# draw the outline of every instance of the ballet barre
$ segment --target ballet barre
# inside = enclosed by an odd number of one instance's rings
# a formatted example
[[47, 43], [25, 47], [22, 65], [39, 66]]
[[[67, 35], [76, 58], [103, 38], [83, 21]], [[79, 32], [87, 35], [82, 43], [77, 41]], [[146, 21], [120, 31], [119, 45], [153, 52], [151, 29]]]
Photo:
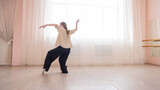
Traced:
[[[160, 39], [149, 39], [145, 40], [142, 40], [142, 42], [150, 41], [153, 42], [159, 42], [160, 40]], [[141, 47], [160, 47], [160, 45], [144, 45]]]

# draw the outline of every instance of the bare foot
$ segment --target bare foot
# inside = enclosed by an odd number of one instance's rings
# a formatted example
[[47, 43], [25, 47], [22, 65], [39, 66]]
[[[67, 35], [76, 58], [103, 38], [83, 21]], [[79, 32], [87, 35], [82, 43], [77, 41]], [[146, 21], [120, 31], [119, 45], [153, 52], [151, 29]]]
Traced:
[[43, 68], [42, 75], [44, 75], [45, 70]]

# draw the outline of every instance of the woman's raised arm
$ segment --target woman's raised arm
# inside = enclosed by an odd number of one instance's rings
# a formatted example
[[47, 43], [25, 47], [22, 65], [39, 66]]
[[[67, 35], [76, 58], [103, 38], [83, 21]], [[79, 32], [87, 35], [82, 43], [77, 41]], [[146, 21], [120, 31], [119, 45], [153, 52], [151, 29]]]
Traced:
[[70, 30], [70, 35], [73, 34], [76, 30], [77, 32], [78, 26], [78, 24], [80, 20], [79, 19], [76, 21], [76, 25], [75, 29]]
[[76, 22], [76, 26], [74, 30], [76, 31], [78, 28], [78, 24], [80, 20], [78, 19]]

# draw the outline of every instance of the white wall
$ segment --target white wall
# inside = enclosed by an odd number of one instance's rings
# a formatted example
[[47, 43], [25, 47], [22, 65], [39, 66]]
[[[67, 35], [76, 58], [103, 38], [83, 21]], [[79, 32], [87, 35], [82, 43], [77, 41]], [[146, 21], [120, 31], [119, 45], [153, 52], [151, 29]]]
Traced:
[[11, 65], [11, 63], [7, 62], [8, 60], [8, 43], [3, 40], [0, 38], [0, 65]]

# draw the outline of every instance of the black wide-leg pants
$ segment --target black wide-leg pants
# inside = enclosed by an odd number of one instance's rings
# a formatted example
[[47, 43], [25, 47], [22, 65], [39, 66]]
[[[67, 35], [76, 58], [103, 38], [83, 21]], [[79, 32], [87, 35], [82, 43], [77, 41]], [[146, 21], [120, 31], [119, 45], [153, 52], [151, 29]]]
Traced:
[[46, 56], [44, 64], [43, 69], [45, 69], [45, 71], [48, 71], [51, 65], [51, 63], [59, 57], [60, 69], [61, 67], [62, 72], [66, 72], [67, 70], [66, 62], [70, 52], [70, 48], [67, 48], [67, 49], [60, 46], [58, 46], [58, 47], [49, 51], [48, 52]]

